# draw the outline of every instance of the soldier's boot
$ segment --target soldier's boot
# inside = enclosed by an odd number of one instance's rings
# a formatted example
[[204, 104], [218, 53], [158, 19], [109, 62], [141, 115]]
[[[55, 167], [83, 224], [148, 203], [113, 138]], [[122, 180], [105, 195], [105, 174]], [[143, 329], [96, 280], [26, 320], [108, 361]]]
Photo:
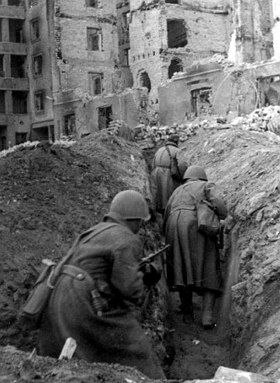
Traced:
[[188, 289], [183, 288], [179, 290], [179, 292], [181, 303], [181, 310], [183, 314], [183, 320], [185, 323], [194, 320], [193, 306], [192, 297], [192, 291]]
[[202, 324], [205, 330], [206, 329], [210, 329], [215, 328], [216, 324], [213, 318], [213, 311], [215, 303], [216, 298], [215, 293], [214, 293], [210, 291], [206, 291], [203, 295], [203, 299], [202, 316]]

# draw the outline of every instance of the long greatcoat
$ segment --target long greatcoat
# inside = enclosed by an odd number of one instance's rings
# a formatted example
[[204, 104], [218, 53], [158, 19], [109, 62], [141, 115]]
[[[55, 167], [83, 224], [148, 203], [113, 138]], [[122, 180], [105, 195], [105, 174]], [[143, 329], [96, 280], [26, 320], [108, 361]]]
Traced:
[[172, 157], [176, 157], [180, 151], [176, 144], [172, 142], [168, 142], [164, 147], [159, 148], [154, 157], [151, 175], [151, 187], [152, 201], [153, 207], [155, 211], [162, 212], [165, 208], [169, 198], [173, 192], [181, 183], [177, 180], [172, 178], [170, 169], [171, 165], [170, 157], [166, 148], [168, 146], [170, 153]]
[[[135, 367], [148, 376], [155, 379], [164, 378], [164, 374], [157, 359], [154, 355], [149, 341], [135, 317], [135, 307], [143, 293], [143, 275], [138, 268], [139, 259], [143, 256], [143, 246], [139, 237], [132, 232], [124, 222], [113, 218], [108, 215], [105, 220], [92, 228], [83, 235], [73, 251], [73, 255], [69, 262], [74, 268], [69, 270], [65, 270], [59, 278], [44, 314], [39, 335], [39, 353], [57, 358], [60, 353], [67, 338], [72, 336], [77, 342], [75, 357], [91, 362], [97, 362], [118, 363]], [[92, 279], [94, 279], [99, 296], [97, 300], [100, 307], [94, 306], [92, 297], [93, 285]]]
[[220, 219], [224, 219], [227, 215], [227, 209], [225, 204], [218, 194], [215, 185], [212, 183], [196, 179], [197, 180], [189, 180], [175, 190], [168, 202], [165, 213], [164, 224], [166, 240], [171, 246], [167, 260], [167, 278], [169, 286], [171, 290], [177, 290], [179, 286], [189, 288], [201, 294], [206, 290], [211, 290], [219, 295], [222, 291], [222, 280], [218, 250], [216, 240], [201, 233], [198, 230], [195, 202], [193, 198], [188, 192], [189, 191], [195, 196], [197, 200], [206, 199], [211, 202], [216, 209]]

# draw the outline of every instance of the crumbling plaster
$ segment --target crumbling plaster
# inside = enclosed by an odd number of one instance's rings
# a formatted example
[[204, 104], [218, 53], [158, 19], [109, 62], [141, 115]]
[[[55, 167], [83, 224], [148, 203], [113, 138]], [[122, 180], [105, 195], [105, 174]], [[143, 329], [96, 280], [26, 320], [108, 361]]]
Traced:
[[[61, 91], [77, 90], [78, 88], [84, 92], [89, 92], [89, 83], [88, 72], [104, 73], [103, 88], [105, 93], [109, 93], [115, 91], [113, 87], [114, 81], [115, 64], [118, 63], [118, 43], [116, 21], [116, 6], [115, 1], [110, 2], [104, 1], [99, 3], [104, 6], [97, 8], [85, 7], [85, 0], [77, 0], [73, 3], [66, 0], [60, 0], [59, 12], [56, 13], [57, 37], [57, 43], [60, 47], [60, 56], [57, 61], [60, 71], [61, 87]], [[90, 51], [87, 46], [87, 27], [92, 28], [100, 28], [102, 31], [102, 49], [95, 51]]]

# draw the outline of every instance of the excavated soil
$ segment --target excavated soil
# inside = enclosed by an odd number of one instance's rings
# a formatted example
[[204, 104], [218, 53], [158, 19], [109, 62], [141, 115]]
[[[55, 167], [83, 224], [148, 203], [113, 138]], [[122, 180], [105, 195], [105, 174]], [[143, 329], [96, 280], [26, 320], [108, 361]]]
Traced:
[[[280, 139], [275, 134], [246, 131], [240, 128], [223, 129], [219, 126], [209, 129], [202, 129], [181, 145], [185, 147], [184, 153], [190, 163], [204, 166], [210, 180], [219, 184], [231, 212], [226, 224], [225, 246], [221, 253], [225, 276], [228, 281], [224, 298], [217, 303], [216, 312], [219, 327], [210, 331], [203, 330], [200, 323], [200, 299], [195, 297], [195, 323], [183, 324], [176, 293], [167, 300], [164, 280], [152, 293], [150, 303], [143, 318], [143, 325], [165, 367], [168, 378], [178, 380], [211, 379], [219, 366], [232, 366], [259, 373], [276, 378], [279, 366], [278, 357], [280, 333], [277, 319], [279, 311], [278, 286], [279, 263], [278, 258], [278, 230], [279, 204]], [[43, 258], [60, 259], [66, 252], [77, 234], [98, 222], [106, 211], [113, 196], [120, 190], [130, 187], [140, 190], [149, 198], [149, 190], [145, 162], [139, 146], [103, 132], [85, 138], [72, 146], [42, 144], [36, 147], [22, 147], [0, 159], [1, 182], [0, 187], [0, 242], [1, 260], [0, 283], [0, 343], [1, 347], [0, 368], [0, 382], [34, 381], [38, 379], [42, 382], [70, 381], [81, 382], [149, 382], [150, 380], [131, 368], [120, 366], [88, 364], [74, 360], [69, 362], [37, 357], [31, 353], [36, 342], [36, 333], [25, 333], [17, 324], [18, 309], [27, 296]], [[163, 245], [158, 224], [154, 220], [142, 235], [148, 253]], [[151, 157], [152, 152], [146, 152], [146, 156]]]

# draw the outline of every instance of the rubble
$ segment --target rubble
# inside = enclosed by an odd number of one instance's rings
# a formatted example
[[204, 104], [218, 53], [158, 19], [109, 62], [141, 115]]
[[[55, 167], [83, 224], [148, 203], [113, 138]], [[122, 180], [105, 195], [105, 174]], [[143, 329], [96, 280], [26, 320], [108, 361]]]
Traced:
[[232, 126], [241, 126], [243, 129], [257, 131], [269, 131], [274, 133], [280, 136], [280, 106], [273, 106], [269, 106], [254, 110], [253, 112], [248, 115], [235, 118], [231, 123]]

